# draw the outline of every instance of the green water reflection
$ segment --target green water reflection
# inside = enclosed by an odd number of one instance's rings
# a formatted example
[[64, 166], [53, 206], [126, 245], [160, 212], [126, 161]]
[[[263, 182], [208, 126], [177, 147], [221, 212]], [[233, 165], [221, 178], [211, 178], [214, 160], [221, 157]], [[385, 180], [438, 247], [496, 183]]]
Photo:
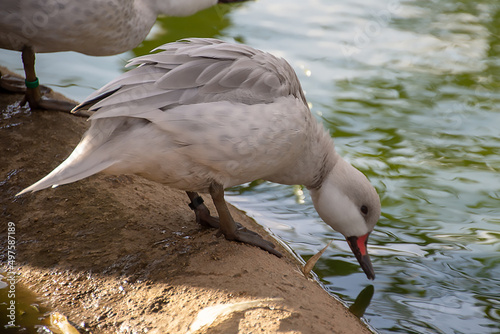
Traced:
[[355, 315], [358, 317], [362, 317], [364, 314], [370, 303], [374, 293], [374, 289], [373, 285], [368, 285], [367, 287], [363, 289], [357, 297], [353, 304], [349, 307], [349, 311], [350, 311]]
[[145, 41], [139, 46], [132, 51], [136, 56], [146, 54], [160, 45], [186, 38], [193, 37], [213, 38], [220, 35], [220, 32], [231, 24], [228, 14], [230, 10], [236, 10], [239, 4], [221, 5], [223, 4], [204, 10], [193, 15], [188, 18], [182, 17], [163, 17], [158, 19], [154, 28]]
[[[48, 316], [49, 309], [41, 305], [38, 297], [20, 284], [16, 284], [14, 289], [9, 287], [9, 283], [5, 278], [10, 276], [5, 273], [0, 273], [0, 332], [5, 334], [24, 333], [28, 334], [33, 333], [52, 333], [48, 327], [50, 323]], [[11, 301], [15, 301], [15, 306], [12, 307]], [[12, 308], [13, 312], [9, 309]], [[15, 324], [15, 326], [10, 325]]]

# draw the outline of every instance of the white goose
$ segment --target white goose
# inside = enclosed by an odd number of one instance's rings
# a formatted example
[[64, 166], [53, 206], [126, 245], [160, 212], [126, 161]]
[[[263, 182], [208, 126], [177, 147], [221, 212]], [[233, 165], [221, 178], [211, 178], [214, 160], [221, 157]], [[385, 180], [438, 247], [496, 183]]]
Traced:
[[[89, 129], [71, 155], [51, 173], [19, 194], [76, 181], [99, 172], [116, 174], [133, 173], [169, 186], [187, 191], [198, 222], [220, 228], [227, 239], [240, 241], [258, 246], [277, 255], [274, 246], [253, 232], [239, 228], [230, 215], [224, 199], [224, 188], [259, 179], [285, 184], [303, 184], [309, 189], [316, 209], [323, 220], [333, 228], [344, 235], [367, 277], [373, 279], [374, 273], [367, 251], [367, 240], [380, 216], [380, 200], [375, 190], [364, 175], [349, 164], [336, 153], [332, 139], [310, 112], [299, 82], [293, 70], [286, 61], [244, 45], [233, 44], [212, 39], [190, 39], [161, 46], [164, 51], [132, 59], [129, 65], [139, 65], [97, 91], [75, 109], [94, 111]], [[209, 192], [219, 215], [219, 219], [211, 217], [198, 192]]]
[[[22, 56], [26, 78], [26, 100], [32, 109], [52, 109], [70, 111], [74, 104], [49, 99], [42, 96], [35, 71], [35, 53], [42, 53], [66, 51], [74, 51], [93, 56], [107, 56], [121, 53], [136, 47], [148, 34], [159, 15], [178, 16], [187, 16], [221, 2], [234, 2], [239, 0], [74, 0], [54, 0], [50, 1], [34, 0], [2, 0], [0, 7], [0, 48], [23, 52]], [[24, 90], [24, 82], [21, 88], [16, 80], [7, 77], [0, 80], [0, 86], [15, 91]]]

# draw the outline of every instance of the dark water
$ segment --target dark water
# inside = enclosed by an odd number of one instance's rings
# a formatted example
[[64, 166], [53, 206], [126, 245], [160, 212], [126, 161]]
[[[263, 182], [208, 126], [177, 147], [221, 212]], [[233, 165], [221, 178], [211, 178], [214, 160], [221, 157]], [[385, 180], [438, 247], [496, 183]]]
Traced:
[[[215, 37], [242, 42], [286, 58], [298, 73], [313, 113], [330, 129], [338, 151], [370, 178], [381, 196], [383, 209], [381, 219], [370, 239], [370, 251], [376, 272], [373, 299], [365, 314], [366, 321], [380, 333], [500, 333], [500, 1], [397, 1], [261, 0], [230, 7], [211, 9], [187, 19], [161, 19], [146, 42], [132, 52], [113, 57], [94, 58], [72, 53], [41, 55], [37, 61], [40, 80], [64, 87], [57, 89], [77, 99], [81, 99], [120, 73], [126, 59], [146, 52], [163, 43], [185, 37]], [[302, 188], [255, 182], [228, 191], [230, 201], [248, 212], [277, 235], [301, 257], [307, 259], [334, 238], [334, 242], [317, 264], [315, 271], [328, 289], [349, 303], [370, 283], [361, 271], [344, 240], [320, 220], [307, 193]], [[21, 69], [19, 54], [1, 50], [0, 62], [12, 68]]]
[[6, 334], [11, 334], [22, 333], [29, 334], [34, 333], [53, 333], [48, 327], [50, 323], [48, 313], [50, 310], [40, 304], [39, 296], [35, 295], [22, 285], [15, 283], [16, 277], [12, 274], [0, 271], [0, 332]]

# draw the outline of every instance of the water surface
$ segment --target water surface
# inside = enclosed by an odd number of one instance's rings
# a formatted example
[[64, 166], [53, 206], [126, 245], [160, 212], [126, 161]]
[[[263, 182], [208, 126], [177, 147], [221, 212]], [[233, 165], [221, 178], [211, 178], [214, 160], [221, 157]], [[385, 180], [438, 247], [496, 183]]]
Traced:
[[[382, 217], [370, 239], [370, 251], [377, 277], [374, 283], [375, 293], [364, 319], [380, 333], [498, 333], [500, 326], [500, 79], [500, 3], [494, 0], [474, 1], [397, 1], [261, 0], [230, 7], [213, 8], [189, 18], [161, 19], [145, 43], [132, 51], [118, 56], [98, 58], [69, 53], [40, 55], [37, 59], [37, 70], [41, 81], [76, 99], [80, 100], [121, 72], [126, 60], [164, 43], [185, 37], [214, 37], [242, 42], [286, 58], [298, 73], [313, 113], [333, 134], [338, 152], [368, 176], [377, 189], [382, 199]], [[334, 242], [317, 264], [315, 270], [327, 289], [351, 304], [359, 292], [369, 284], [344, 240], [321, 221], [313, 207], [308, 193], [300, 188], [261, 182], [254, 182], [227, 191], [229, 200], [252, 215], [290, 246], [301, 257], [308, 259], [334, 237]], [[20, 54], [0, 49], [0, 64], [21, 71]]]

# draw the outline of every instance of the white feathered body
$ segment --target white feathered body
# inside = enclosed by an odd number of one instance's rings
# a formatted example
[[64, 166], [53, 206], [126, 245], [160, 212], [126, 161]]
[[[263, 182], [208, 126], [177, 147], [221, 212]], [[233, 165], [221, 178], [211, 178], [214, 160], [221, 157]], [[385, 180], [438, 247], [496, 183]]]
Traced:
[[165, 51], [133, 59], [130, 65], [141, 65], [124, 74], [93, 94], [77, 108], [94, 111], [90, 127], [70, 157], [50, 174], [22, 192], [39, 190], [50, 186], [72, 182], [99, 172], [118, 174], [137, 174], [158, 182], [183, 190], [206, 191], [213, 181], [228, 187], [258, 179], [287, 184], [303, 184], [307, 186], [317, 186], [331, 169], [337, 159], [330, 136], [310, 113], [298, 80], [293, 70], [286, 61], [248, 47], [209, 39], [193, 39], [186, 41], [168, 44], [159, 48]]
[[181, 16], [190, 15], [200, 10], [216, 4], [218, 0], [42, 0], [2, 0], [0, 4], [0, 48], [21, 51], [24, 46], [31, 46], [35, 52], [47, 52], [74, 51], [94, 56], [113, 55], [127, 51], [135, 47], [144, 40], [154, 24], [158, 15]]

